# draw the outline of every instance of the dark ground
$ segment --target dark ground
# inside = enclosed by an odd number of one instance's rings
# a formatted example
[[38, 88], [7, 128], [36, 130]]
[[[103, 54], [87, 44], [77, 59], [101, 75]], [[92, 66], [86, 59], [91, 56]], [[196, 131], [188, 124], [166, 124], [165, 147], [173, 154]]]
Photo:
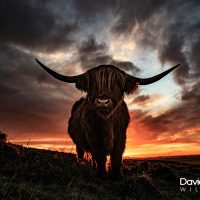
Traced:
[[176, 200], [180, 199], [183, 200], [190, 199], [195, 200], [200, 199], [200, 186], [196, 186], [199, 192], [180, 192], [179, 179], [181, 177], [195, 180], [200, 178], [200, 156], [185, 156], [161, 158], [143, 159], [142, 160], [126, 159], [123, 162], [123, 172], [124, 176], [122, 180], [117, 182], [109, 180], [102, 180], [96, 179], [90, 161], [86, 161], [83, 163], [77, 162], [75, 154], [70, 154], [30, 148], [25, 148], [21, 146], [0, 142], [0, 199], [7, 200], [14, 199], [19, 200], [27, 200], [44, 199], [49, 200], [53, 199], [58, 200], [67, 199], [71, 200], [76, 199], [81, 199], [93, 200], [97, 199], [106, 200], [117, 200], [121, 199], [130, 200], [134, 199], [153, 200], [163, 199]]

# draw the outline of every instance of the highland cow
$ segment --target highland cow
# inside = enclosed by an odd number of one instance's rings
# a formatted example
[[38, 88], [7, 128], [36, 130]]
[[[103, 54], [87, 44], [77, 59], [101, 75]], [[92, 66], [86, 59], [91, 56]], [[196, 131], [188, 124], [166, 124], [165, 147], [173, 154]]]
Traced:
[[79, 159], [83, 159], [84, 152], [90, 152], [94, 162], [97, 166], [96, 173], [97, 177], [102, 178], [106, 178], [106, 169], [105, 164], [107, 155], [110, 155], [111, 163], [111, 174], [114, 179], [118, 179], [122, 177], [121, 169], [122, 155], [124, 151], [126, 142], [126, 130], [129, 124], [130, 118], [127, 106], [123, 99], [125, 94], [132, 94], [138, 85], [145, 85], [153, 83], [159, 80], [180, 65], [177, 65], [158, 75], [144, 79], [135, 77], [128, 74], [116, 67], [111, 65], [101, 65], [89, 70], [83, 74], [76, 76], [65, 76], [57, 73], [43, 65], [41, 62], [36, 59], [36, 60], [41, 67], [58, 80], [70, 83], [75, 83], [77, 88], [78, 89], [87, 93], [86, 97], [79, 100], [73, 105], [68, 125], [68, 132], [73, 141], [76, 145], [77, 154]]

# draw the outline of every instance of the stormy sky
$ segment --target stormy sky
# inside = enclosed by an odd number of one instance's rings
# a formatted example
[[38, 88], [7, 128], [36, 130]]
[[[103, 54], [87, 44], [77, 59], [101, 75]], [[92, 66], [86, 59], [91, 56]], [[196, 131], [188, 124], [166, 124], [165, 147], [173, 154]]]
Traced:
[[100, 64], [112, 64], [124, 70], [128, 73], [143, 78], [155, 75], [179, 63], [182, 65], [171, 74], [154, 84], [139, 87], [135, 94], [125, 97], [125, 101], [128, 105], [132, 121], [128, 129], [126, 155], [156, 155], [195, 154], [200, 153], [199, 147], [200, 139], [200, 55], [200, 2], [196, 0], [161, 0], [112, 0], [108, 1], [76, 0], [62, 0], [58, 1], [48, 0], [30, 0], [24, 1], [14, 0], [10, 1], [0, 0], [0, 82], [0, 131], [5, 128], [11, 141], [24, 143], [29, 142], [38, 147], [63, 146], [70, 147], [71, 143], [66, 132], [68, 120], [72, 103], [85, 94], [77, 90], [74, 85], [60, 82], [51, 77], [36, 64], [35, 59], [36, 57], [51, 68], [63, 74], [76, 75]]

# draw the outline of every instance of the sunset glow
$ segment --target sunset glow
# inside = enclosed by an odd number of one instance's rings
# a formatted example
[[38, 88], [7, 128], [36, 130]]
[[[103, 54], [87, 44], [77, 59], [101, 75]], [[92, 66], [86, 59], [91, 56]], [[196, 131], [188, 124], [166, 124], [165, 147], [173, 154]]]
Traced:
[[[126, 159], [126, 157], [135, 158], [147, 158], [161, 156], [166, 156], [187, 155], [192, 155], [199, 154], [199, 144], [197, 143], [176, 143], [174, 142], [162, 144], [162, 143], [158, 144], [160, 143], [153, 144], [155, 143], [151, 143], [139, 144], [138, 146], [136, 141], [133, 141], [135, 138], [131, 139], [128, 139], [127, 142], [125, 151], [123, 155]], [[29, 147], [43, 149], [62, 152], [72, 153], [76, 153], [76, 148], [70, 138], [66, 140], [65, 139], [53, 138], [55, 139], [50, 138], [50, 139], [46, 138], [48, 139], [42, 140], [42, 139], [30, 141], [18, 140], [11, 140], [10, 142], [17, 144], [23, 145], [25, 147]], [[130, 135], [128, 131], [128, 136]]]
[[99, 65], [110, 64], [117, 66], [128, 74], [138, 77], [145, 78], [156, 75], [180, 63], [181, 66], [157, 82], [152, 84], [139, 86], [135, 93], [123, 97], [129, 110], [131, 120], [127, 132], [127, 140], [124, 156], [133, 157], [169, 156], [176, 155], [200, 154], [200, 80], [200, 61], [199, 57], [200, 47], [199, 25], [200, 20], [199, 9], [189, 1], [180, 5], [179, 9], [166, 1], [162, 1], [156, 6], [150, 1], [143, 2], [148, 9], [140, 11], [141, 5], [135, 1], [116, 3], [101, 3], [95, 4], [93, 0], [86, 6], [77, 1], [62, 1], [58, 4], [54, 2], [47, 4], [42, 1], [37, 4], [26, 1], [22, 4], [14, 5], [10, 2], [6, 8], [1, 11], [4, 15], [0, 36], [0, 81], [0, 131], [5, 131], [8, 135], [9, 142], [31, 147], [75, 153], [75, 146], [67, 133], [68, 122], [73, 104], [79, 99], [88, 95], [76, 89], [75, 84], [60, 82], [52, 77], [36, 64], [35, 58], [39, 59], [50, 68], [64, 75], [77, 75]]
[[[127, 140], [126, 147], [125, 151], [123, 155], [124, 157], [141, 158], [161, 156], [165, 156], [188, 155], [192, 155], [199, 154], [199, 148], [200, 136], [196, 137], [196, 141], [190, 141], [188, 138], [188, 141], [183, 141], [181, 140], [184, 135], [192, 136], [194, 132], [200, 131], [200, 127], [198, 128], [193, 128], [184, 132], [180, 133], [176, 133], [170, 137], [170, 133], [166, 133], [159, 136], [159, 134], [156, 139], [151, 139], [150, 136], [146, 135], [143, 133], [137, 131], [141, 131], [141, 128], [145, 131], [147, 131], [148, 127], [140, 126], [142, 127], [134, 127], [134, 123], [130, 123], [127, 133]], [[52, 138], [44, 137], [46, 138], [31, 139], [27, 140], [21, 139], [12, 139], [8, 141], [10, 142], [22, 145], [26, 147], [30, 147], [49, 150], [64, 152], [72, 153], [76, 153], [76, 148], [72, 141], [69, 137]], [[145, 132], [147, 135], [148, 132]], [[149, 131], [149, 135], [151, 132]]]

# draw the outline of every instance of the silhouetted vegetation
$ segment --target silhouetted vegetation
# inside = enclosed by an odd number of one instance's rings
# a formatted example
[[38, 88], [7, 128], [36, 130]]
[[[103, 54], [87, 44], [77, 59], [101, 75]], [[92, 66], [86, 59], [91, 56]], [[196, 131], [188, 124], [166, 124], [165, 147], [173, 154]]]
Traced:
[[100, 199], [104, 200], [108, 199], [112, 200], [129, 199], [146, 200], [151, 199], [155, 200], [162, 199], [182, 199], [199, 199], [200, 193], [194, 192], [180, 192], [179, 183], [179, 177], [193, 178], [197, 179], [200, 174], [199, 164], [188, 164], [185, 157], [184, 163], [178, 161], [183, 159], [183, 157], [178, 157], [166, 160], [162, 159], [158, 160], [139, 160], [125, 159], [123, 162], [122, 169], [124, 176], [122, 180], [115, 182], [111, 180], [102, 180], [95, 178], [95, 174], [90, 161], [79, 162], [74, 154], [69, 154], [44, 150], [40, 150], [32, 148], [28, 148], [4, 142], [0, 142], [0, 199], [8, 200], [9, 199], [49, 199], [47, 200], [56, 199], [85, 199], [89, 200]]
[[4, 133], [0, 131], [0, 141], [2, 142], [6, 142], [7, 140], [7, 134]]

